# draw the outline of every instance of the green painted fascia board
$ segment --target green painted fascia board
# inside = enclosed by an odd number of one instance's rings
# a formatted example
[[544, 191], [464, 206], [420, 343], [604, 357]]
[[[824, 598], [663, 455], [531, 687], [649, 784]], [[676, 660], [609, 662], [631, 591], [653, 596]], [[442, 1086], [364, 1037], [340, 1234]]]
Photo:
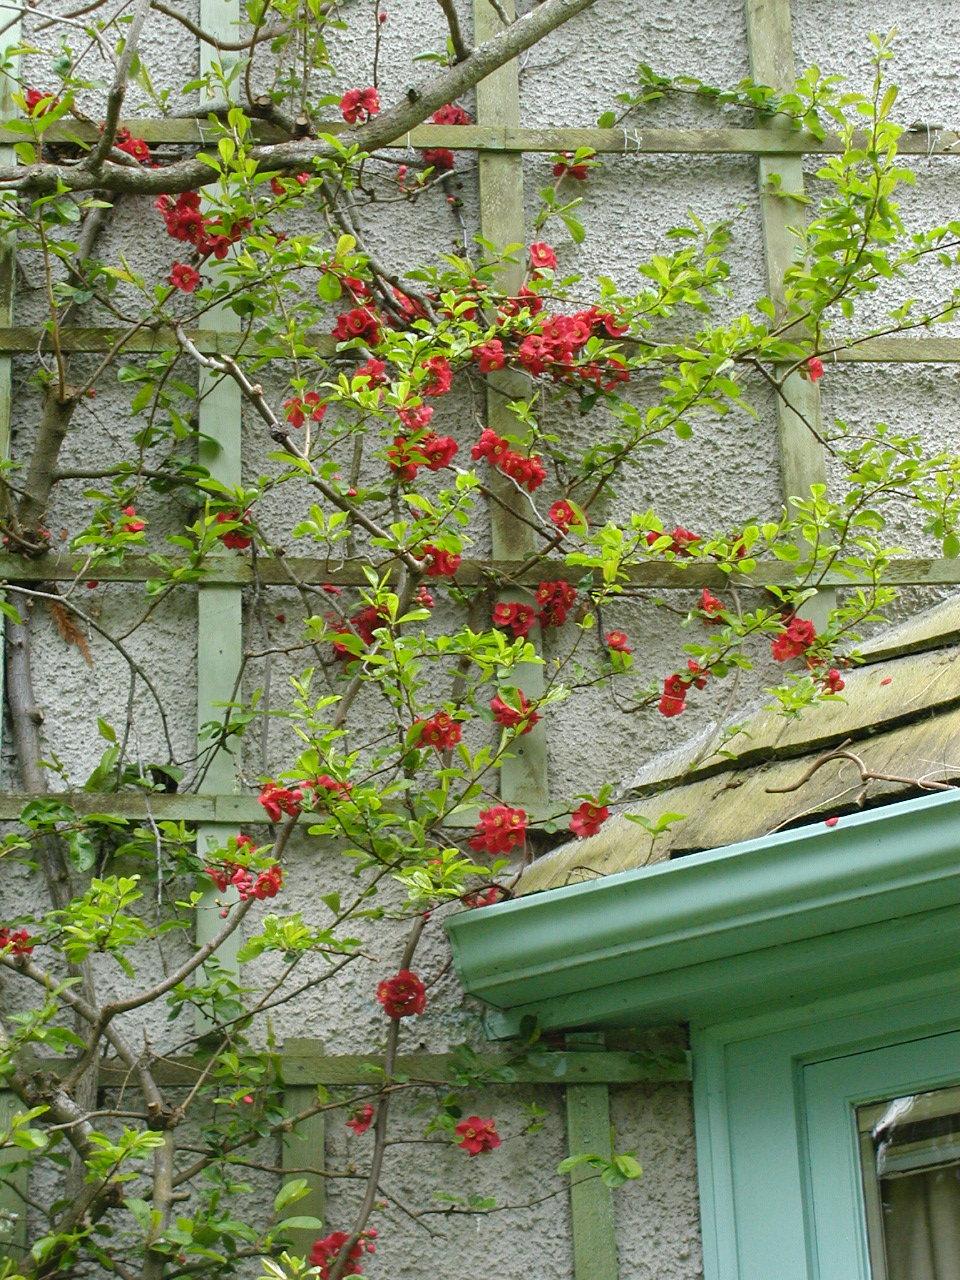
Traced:
[[[879, 979], [888, 963], [892, 973], [912, 950], [915, 962], [956, 945], [960, 900], [957, 851], [960, 846], [960, 792], [919, 798], [842, 819], [833, 828], [819, 824], [453, 916], [447, 924], [457, 970], [466, 990], [509, 1014], [493, 1024], [504, 1031], [519, 1020], [521, 1010], [538, 1013], [544, 1026], [623, 1025], [655, 1018], [698, 1018], [724, 992], [744, 1008], [783, 997], [783, 990], [827, 990], [863, 969]], [[881, 925], [890, 936], [881, 941], [875, 930]]]

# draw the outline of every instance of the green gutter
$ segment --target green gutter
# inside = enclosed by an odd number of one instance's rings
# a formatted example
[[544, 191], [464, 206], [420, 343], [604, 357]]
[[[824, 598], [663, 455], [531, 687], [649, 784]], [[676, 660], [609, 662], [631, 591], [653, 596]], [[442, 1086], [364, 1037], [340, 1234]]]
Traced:
[[492, 1035], [513, 1035], [525, 1015], [534, 1015], [545, 1029], [647, 1025], [672, 1021], [705, 1022], [830, 992], [855, 989], [864, 982], [909, 975], [955, 962], [960, 951], [960, 791], [927, 796], [841, 819], [831, 828], [823, 823], [456, 915], [447, 924], [455, 965], [465, 989], [502, 1012], [489, 1019]]

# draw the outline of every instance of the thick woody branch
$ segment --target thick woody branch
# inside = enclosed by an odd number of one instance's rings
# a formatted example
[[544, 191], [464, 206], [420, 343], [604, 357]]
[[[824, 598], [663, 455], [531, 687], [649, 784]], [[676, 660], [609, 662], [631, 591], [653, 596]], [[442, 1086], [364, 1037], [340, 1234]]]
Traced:
[[[338, 157], [344, 147], [355, 146], [364, 152], [387, 146], [409, 132], [439, 108], [457, 98], [575, 16], [593, 6], [598, 0], [547, 0], [474, 50], [462, 61], [422, 86], [409, 88], [404, 100], [359, 128], [339, 133], [336, 145], [324, 139], [306, 139], [252, 148], [249, 154], [261, 170], [294, 171], [308, 168], [313, 160]], [[174, 193], [203, 186], [216, 179], [213, 169], [193, 157], [163, 168], [142, 171], [106, 161], [96, 175], [83, 167], [65, 164], [44, 164], [0, 167], [0, 185], [25, 192], [49, 192], [61, 186], [67, 190], [84, 191], [98, 187], [108, 191], [147, 194]]]

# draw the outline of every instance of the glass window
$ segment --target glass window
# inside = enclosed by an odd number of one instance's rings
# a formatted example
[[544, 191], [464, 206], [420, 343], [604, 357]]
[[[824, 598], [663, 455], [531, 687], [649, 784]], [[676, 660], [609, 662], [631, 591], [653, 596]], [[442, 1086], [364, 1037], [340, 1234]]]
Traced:
[[952, 1087], [860, 1107], [857, 1113], [873, 1280], [960, 1280], [960, 1088]]

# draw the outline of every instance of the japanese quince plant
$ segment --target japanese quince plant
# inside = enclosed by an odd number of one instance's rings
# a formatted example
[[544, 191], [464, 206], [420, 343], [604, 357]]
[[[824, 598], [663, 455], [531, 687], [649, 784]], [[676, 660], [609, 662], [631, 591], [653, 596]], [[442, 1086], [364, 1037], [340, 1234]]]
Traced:
[[[423, 121], [469, 129], [464, 99], [477, 82], [593, 2], [552, 0], [471, 50], [455, 22], [428, 78], [395, 104], [384, 100], [376, 68], [336, 67], [339, 8], [309, 0], [249, 0], [234, 53], [188, 88], [203, 93], [206, 142], [153, 145], [119, 120], [130, 82], [159, 114], [170, 114], [170, 89], [155, 86], [139, 49], [153, 11], [140, 0], [116, 20], [61, 24], [43, 83], [24, 83], [17, 68], [35, 49], [8, 48], [4, 67], [20, 117], [5, 128], [19, 163], [0, 169], [2, 230], [43, 283], [45, 337], [31, 374], [39, 408], [29, 453], [3, 468], [0, 521], [6, 551], [27, 561], [50, 552], [49, 509], [74, 474], [60, 459], [98, 392], [117, 383], [129, 403], [109, 465], [85, 468], [83, 517], [69, 533], [70, 580], [10, 580], [4, 589], [9, 705], [19, 771], [33, 798], [0, 846], [7, 868], [39, 879], [0, 928], [0, 1085], [18, 1100], [0, 1126], [5, 1178], [41, 1172], [56, 1192], [29, 1203], [29, 1238], [0, 1265], [3, 1280], [100, 1273], [130, 1278], [343, 1276], [389, 1272], [391, 1221], [491, 1212], [503, 1202], [471, 1193], [468, 1174], [528, 1135], [508, 1129], [470, 1096], [498, 1076], [476, 1056], [451, 1085], [398, 1067], [401, 1040], [430, 1016], [442, 964], [420, 947], [450, 909], [486, 910], [510, 896], [517, 869], [542, 835], [593, 836], [610, 816], [614, 777], [533, 813], [501, 794], [501, 767], [549, 724], [553, 705], [601, 686], [633, 734], [635, 712], [677, 718], [696, 700], [732, 711], [739, 678], [762, 657], [778, 675], [768, 697], [788, 716], [841, 697], [859, 632], [891, 602], [885, 510], [895, 502], [950, 556], [958, 552], [960, 461], [886, 425], [807, 424], [831, 458], [832, 478], [767, 516], [712, 530], [691, 509], [681, 525], [650, 508], [603, 515], [628, 474], [643, 466], [682, 467], [684, 442], [710, 419], [829, 376], [834, 356], [870, 337], [927, 329], [956, 315], [960, 224], [906, 228], [897, 193], [914, 175], [899, 162], [887, 40], [874, 41], [875, 82], [864, 92], [811, 70], [786, 94], [749, 82], [725, 91], [646, 69], [601, 124], [618, 128], [659, 97], [689, 91], [836, 141], [819, 165], [816, 198], [796, 209], [797, 249], [781, 298], [731, 310], [728, 247], [739, 227], [690, 218], [668, 231], [630, 290], [574, 266], [599, 155], [587, 148], [547, 158], [531, 241], [499, 246], [472, 233], [457, 190], [470, 171], [463, 152], [384, 150]], [[251, 588], [255, 618], [233, 694], [203, 728], [198, 753], [178, 751], [164, 699], [132, 631], [146, 636], [160, 606], [229, 564]], [[97, 811], [50, 794], [76, 786], [51, 719], [41, 732], [30, 663], [42, 605], [67, 645], [110, 645], [130, 670], [127, 723], [98, 722], [104, 753], [86, 784]], [[272, 1012], [339, 979], [359, 972], [379, 1063], [362, 1086], [319, 1087], [303, 1107], [289, 1106]], [[309, 1180], [287, 1175], [270, 1213], [240, 1211], [256, 1173], [279, 1173], [268, 1145], [318, 1115], [349, 1134], [349, 1157], [324, 1172], [358, 1191], [349, 1218], [331, 1223], [297, 1210]], [[393, 1116], [408, 1098], [422, 1108], [422, 1141], [459, 1159], [467, 1189], [437, 1181], [438, 1200], [404, 1204], [384, 1182]], [[159, 798], [203, 793], [225, 758], [237, 764], [262, 809], [261, 823], [202, 842], [187, 821], [164, 817]], [[649, 565], [710, 580], [685, 611], [689, 638], [668, 669], [653, 669], [638, 639], [656, 603], [642, 584]], [[366, 227], [386, 203], [418, 220], [436, 201], [460, 234], [461, 252], [432, 252], [407, 269], [371, 249]], [[197, 421], [198, 399], [222, 384], [240, 398], [248, 463], [243, 481], [227, 480]], [[103, 583], [149, 558], [140, 616], [120, 627], [96, 606]], [[107, 246], [111, 221], [131, 203], [166, 264], [154, 274]], [[926, 263], [933, 296], [889, 305], [880, 323], [858, 327], [859, 307]], [[527, 552], [507, 565], [479, 556], [490, 511], [522, 525]], [[88, 308], [111, 318], [117, 338], [91, 360], [70, 353], [69, 329]], [[565, 1162], [615, 1186], [640, 1176], [634, 1155], [605, 1151]], [[134, 726], [135, 688], [154, 706], [162, 746], [141, 752]], [[249, 676], [265, 658], [289, 664], [289, 700]], [[283, 734], [283, 767], [247, 767], [267, 733]], [[298, 830], [314, 852], [307, 894], [289, 853]], [[263, 591], [282, 585], [299, 616], [270, 618]], [[126, 818], [122, 797], [135, 792], [157, 806], [149, 821]], [[491, 427], [475, 409], [489, 388], [503, 407]], [[847, 584], [827, 610], [807, 607], [825, 584]], [[90, 60], [110, 54], [102, 99]], [[202, 338], [218, 316], [233, 327], [215, 344]], [[390, 13], [379, 9], [375, 50], [390, 34]], [[169, 528], [148, 514], [160, 494]], [[95, 52], [75, 52], [78, 24]]]

